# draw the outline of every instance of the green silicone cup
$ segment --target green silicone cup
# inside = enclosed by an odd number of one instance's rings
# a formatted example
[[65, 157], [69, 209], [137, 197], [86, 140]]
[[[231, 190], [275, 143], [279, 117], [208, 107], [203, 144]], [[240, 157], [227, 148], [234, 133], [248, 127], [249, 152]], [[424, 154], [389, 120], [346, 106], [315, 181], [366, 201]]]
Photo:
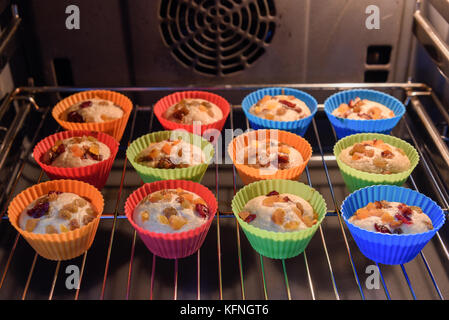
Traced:
[[[174, 130], [172, 131], [161, 131], [148, 134], [141, 137], [133, 141], [128, 148], [126, 152], [127, 158], [145, 183], [163, 180], [189, 180], [200, 183], [214, 155], [214, 146], [206, 140], [199, 136], [185, 131], [180, 131]], [[135, 162], [136, 156], [144, 149], [148, 147], [151, 143], [158, 142], [169, 139], [176, 139], [180, 138], [185, 141], [196, 146], [200, 147], [205, 155], [206, 159], [204, 163], [191, 167], [175, 169], [161, 169], [148, 167]]]
[[[254, 250], [264, 256], [275, 259], [283, 259], [295, 257], [304, 251], [314, 234], [326, 215], [327, 209], [325, 201], [321, 194], [314, 189], [300, 182], [288, 180], [261, 180], [247, 185], [238, 191], [232, 201], [232, 209], [235, 216]], [[274, 190], [280, 193], [290, 193], [301, 197], [309, 202], [319, 217], [317, 223], [311, 227], [303, 230], [291, 232], [275, 232], [257, 228], [243, 221], [238, 214], [249, 200], [258, 196], [265, 195]]]
[[[373, 185], [393, 185], [402, 186], [410, 175], [419, 162], [419, 155], [415, 148], [407, 142], [395, 137], [389, 135], [368, 133], [351, 135], [340, 140], [335, 144], [333, 152], [347, 188], [352, 192], [358, 189]], [[406, 171], [393, 174], [378, 174], [365, 172], [352, 168], [339, 159], [339, 156], [342, 150], [355, 144], [356, 143], [373, 139], [377, 139], [401, 149], [405, 152], [411, 163], [411, 167]]]

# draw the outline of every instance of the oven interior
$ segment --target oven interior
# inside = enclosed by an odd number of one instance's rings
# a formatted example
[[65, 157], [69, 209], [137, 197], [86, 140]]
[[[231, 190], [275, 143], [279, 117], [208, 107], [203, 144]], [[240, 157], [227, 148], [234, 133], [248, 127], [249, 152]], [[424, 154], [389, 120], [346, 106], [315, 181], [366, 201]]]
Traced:
[[[449, 296], [449, 272], [448, 231], [445, 225], [413, 261], [399, 266], [378, 265], [381, 280], [377, 289], [367, 289], [368, 266], [375, 264], [360, 253], [340, 215], [339, 207], [348, 193], [331, 151], [337, 138], [323, 111], [324, 100], [333, 93], [350, 88], [370, 88], [390, 94], [404, 102], [408, 111], [392, 134], [411, 143], [419, 152], [421, 161], [406, 183], [406, 187], [418, 190], [435, 200], [448, 214], [449, 206], [448, 93], [446, 79], [449, 68], [448, 30], [449, 8], [442, 0], [414, 1], [375, 0], [381, 17], [379, 30], [365, 29], [366, 9], [373, 1], [197, 0], [119, 1], [48, 1], [44, 4], [40, 1], [1, 1], [0, 67], [0, 90], [3, 96], [0, 109], [0, 299], [368, 299], [444, 299]], [[216, 194], [219, 211], [202, 248], [191, 257], [175, 260], [161, 259], [148, 251], [124, 216], [125, 199], [143, 183], [124, 155], [130, 142], [147, 133], [163, 130], [151, 109], [157, 100], [174, 91], [197, 89], [212, 91], [226, 98], [233, 105], [224, 129], [248, 129], [249, 125], [240, 106], [242, 99], [253, 90], [275, 85], [297, 88], [313, 95], [319, 103], [319, 110], [305, 136], [313, 148], [313, 155], [300, 180], [316, 189], [324, 196], [329, 212], [304, 253], [292, 259], [274, 260], [263, 257], [253, 250], [233, 216], [230, 205], [233, 196], [243, 185], [232, 164], [211, 164], [201, 182]], [[130, 97], [134, 106], [107, 184], [103, 190], [105, 209], [92, 248], [83, 255], [70, 261], [48, 261], [36, 254], [7, 221], [7, 209], [11, 199], [25, 188], [48, 179], [31, 156], [34, 145], [45, 137], [60, 130], [50, 113], [56, 102], [72, 93], [93, 88], [113, 89]], [[65, 286], [68, 265], [78, 265], [81, 277], [79, 289], [69, 290]], [[81, 17], [79, 29], [66, 29], [66, 7], [76, 4]], [[226, 157], [226, 145], [220, 145], [215, 154]]]

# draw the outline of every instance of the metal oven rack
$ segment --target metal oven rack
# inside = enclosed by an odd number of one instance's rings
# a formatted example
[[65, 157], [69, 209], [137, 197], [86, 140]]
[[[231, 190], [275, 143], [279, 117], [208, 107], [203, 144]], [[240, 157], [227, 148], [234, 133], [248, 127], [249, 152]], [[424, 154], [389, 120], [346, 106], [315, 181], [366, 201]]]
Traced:
[[[339, 206], [348, 193], [331, 152], [336, 138], [321, 106], [305, 137], [313, 147], [313, 155], [301, 179], [324, 195], [329, 210], [327, 216], [305, 252], [297, 257], [286, 260], [273, 260], [258, 255], [250, 246], [232, 214], [230, 204], [232, 196], [243, 185], [231, 164], [212, 164], [208, 169], [202, 183], [214, 192], [219, 202], [219, 212], [200, 251], [190, 257], [177, 260], [166, 260], [152, 255], [136, 235], [123, 213], [124, 202], [130, 193], [141, 185], [141, 180], [126, 160], [124, 153], [128, 144], [141, 135], [162, 129], [152, 111], [151, 105], [159, 98], [173, 91], [197, 89], [209, 90], [222, 95], [233, 104], [225, 129], [247, 129], [248, 123], [238, 104], [247, 93], [260, 87], [248, 85], [199, 88], [109, 88], [129, 95], [135, 103], [118, 155], [106, 187], [102, 191], [105, 198], [105, 210], [92, 248], [82, 256], [70, 261], [52, 262], [38, 256], [10, 225], [7, 220], [7, 207], [11, 199], [24, 188], [47, 179], [31, 156], [33, 146], [42, 138], [60, 129], [49, 114], [54, 103], [62, 97], [87, 88], [45, 87], [19, 87], [6, 98], [0, 110], [0, 121], [8, 122], [0, 149], [1, 208], [0, 216], [0, 299], [344, 299], [443, 299], [449, 296], [449, 261], [447, 227], [443, 227], [421, 253], [409, 264], [397, 266], [377, 265], [380, 276], [379, 288], [367, 288], [367, 267], [375, 264], [360, 253], [340, 216]], [[352, 88], [373, 88], [393, 95], [404, 101], [409, 111], [392, 133], [412, 143], [420, 153], [420, 163], [407, 182], [407, 186], [429, 195], [448, 213], [449, 203], [445, 179], [449, 164], [448, 150], [424, 106], [430, 105], [431, 111], [440, 111], [447, 126], [448, 115], [430, 88], [421, 83], [393, 83], [389, 84], [310, 84], [284, 85], [310, 92], [321, 104], [332, 92]], [[80, 268], [80, 285], [78, 289], [68, 290], [65, 285], [67, 277], [66, 267], [74, 264]], [[225, 156], [226, 146], [221, 146], [221, 156]]]

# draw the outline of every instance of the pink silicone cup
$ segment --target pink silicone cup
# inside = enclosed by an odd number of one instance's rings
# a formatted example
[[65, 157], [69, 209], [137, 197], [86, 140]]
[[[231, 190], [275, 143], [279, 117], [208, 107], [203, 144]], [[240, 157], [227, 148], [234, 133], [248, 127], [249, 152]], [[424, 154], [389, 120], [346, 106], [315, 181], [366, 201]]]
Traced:
[[[157, 102], [154, 107], [154, 113], [164, 128], [170, 130], [183, 129], [190, 132], [201, 135], [210, 129], [217, 129], [220, 133], [230, 112], [230, 103], [221, 96], [209, 92], [199, 91], [183, 91], [171, 94], [164, 97]], [[201, 133], [195, 132], [193, 125], [181, 124], [168, 120], [163, 116], [166, 110], [171, 106], [179, 102], [183, 99], [187, 99], [190, 98], [203, 99], [215, 104], [220, 108], [223, 114], [223, 118], [213, 123], [206, 125], [201, 125]]]
[[[195, 253], [202, 245], [218, 208], [217, 200], [210, 190], [198, 183], [184, 180], [165, 180], [145, 184], [141, 187], [133, 192], [127, 199], [125, 205], [125, 214], [132, 226], [135, 228], [141, 239], [151, 252], [160, 257], [171, 259], [181, 258], [189, 256]], [[149, 194], [162, 189], [175, 189], [180, 188], [194, 193], [201, 197], [206, 201], [210, 214], [208, 220], [202, 225], [194, 229], [183, 232], [175, 233], [161, 233], [151, 232], [140, 227], [133, 221], [133, 213], [135, 208], [140, 202], [145, 197]]]
[[[101, 190], [106, 183], [119, 147], [119, 143], [111, 136], [102, 132], [88, 131], [62, 131], [47, 137], [40, 141], [35, 147], [33, 151], [33, 157], [51, 180], [65, 179], [72, 179], [86, 182]], [[83, 135], [88, 136], [92, 136], [109, 147], [111, 154], [109, 158], [95, 164], [87, 166], [74, 168], [62, 168], [44, 164], [41, 160], [42, 156], [54, 145], [56, 141], [78, 136], [82, 137]]]

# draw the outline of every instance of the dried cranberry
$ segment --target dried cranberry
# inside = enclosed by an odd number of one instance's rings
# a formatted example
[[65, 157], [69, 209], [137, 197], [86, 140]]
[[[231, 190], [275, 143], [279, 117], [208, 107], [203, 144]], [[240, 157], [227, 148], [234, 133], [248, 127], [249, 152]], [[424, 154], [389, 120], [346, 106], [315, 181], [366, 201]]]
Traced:
[[287, 196], [286, 195], [283, 199], [283, 201], [287, 202], [291, 201], [289, 197]]
[[77, 111], [73, 111], [68, 114], [67, 119], [69, 122], [82, 123], [84, 123], [85, 122], [83, 117]]
[[374, 225], [376, 231], [378, 232], [391, 234], [391, 231], [384, 225], [380, 225], [376, 223]]
[[395, 216], [395, 218], [399, 221], [403, 222], [405, 224], [412, 224], [411, 218], [410, 218], [407, 216], [405, 216], [399, 213], [398, 212]]
[[247, 223], [250, 223], [252, 221], [256, 218], [256, 215], [254, 214], [251, 214], [249, 215], [248, 216], [244, 221]]
[[199, 203], [197, 203], [195, 207], [195, 209], [201, 217], [205, 218], [209, 216], [209, 211], [208, 207], [203, 204]]
[[282, 164], [283, 163], [288, 163], [289, 161], [289, 156], [287, 155], [278, 155], [278, 163]]
[[290, 108], [295, 108], [296, 106], [297, 105], [286, 100], [279, 100], [279, 102], [285, 105]]
[[92, 105], [92, 101], [86, 101], [82, 102], [79, 106], [80, 109], [86, 108], [91, 106]]
[[62, 142], [58, 147], [56, 151], [55, 152], [57, 155], [58, 156], [63, 153], [64, 153], [66, 149], [64, 144]]
[[43, 216], [48, 213], [49, 207], [49, 203], [50, 202], [46, 201], [36, 205], [31, 209], [27, 211], [27, 214], [31, 217], [35, 219], [37, 219]]
[[270, 196], [279, 195], [279, 192], [275, 191], [273, 191], [269, 192], [266, 196]]
[[374, 204], [377, 209], [382, 209], [383, 207], [382, 203], [379, 201], [375, 201]]
[[381, 156], [384, 158], [390, 159], [394, 158], [394, 154], [390, 151], [388, 150], [384, 150], [386, 151], [382, 151]]
[[399, 211], [402, 215], [407, 217], [407, 219], [409, 215], [412, 215], [412, 211], [411, 208], [404, 204], [400, 204], [398, 207]]

